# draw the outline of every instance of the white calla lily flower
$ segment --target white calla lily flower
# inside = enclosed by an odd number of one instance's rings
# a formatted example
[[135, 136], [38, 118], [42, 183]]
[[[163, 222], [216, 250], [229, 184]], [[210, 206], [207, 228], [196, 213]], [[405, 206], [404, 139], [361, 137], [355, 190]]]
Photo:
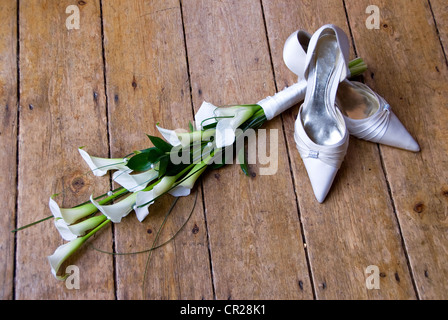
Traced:
[[203, 103], [198, 111], [195, 116], [195, 121], [196, 129], [199, 130], [203, 130], [203, 127], [217, 122], [214, 118], [217, 107], [212, 104], [207, 102], [203, 102]]
[[48, 256], [48, 260], [50, 264], [52, 273], [56, 278], [60, 280], [64, 280], [68, 275], [62, 277], [57, 274], [63, 262], [82, 246], [86, 239], [82, 238], [77, 238], [57, 248], [52, 256]]
[[178, 134], [176, 131], [159, 127], [157, 124], [156, 127], [165, 139], [169, 143], [174, 147], [177, 147], [182, 145], [181, 141], [178, 136]]
[[223, 108], [217, 108], [215, 111], [215, 116], [219, 119], [216, 128], [215, 142], [217, 148], [223, 148], [232, 145], [235, 141], [235, 133], [236, 129], [249, 119], [254, 113], [254, 106], [235, 106], [237, 107]]
[[158, 172], [153, 169], [148, 170], [148, 171], [136, 174], [130, 174], [133, 172], [129, 170], [127, 171], [118, 171], [113, 174], [113, 180], [119, 184], [127, 190], [131, 192], [137, 192], [142, 190], [146, 188], [149, 183], [155, 180], [158, 176]]
[[79, 152], [84, 160], [88, 165], [95, 176], [104, 176], [110, 170], [129, 170], [126, 166], [127, 162], [127, 159], [112, 159], [95, 157], [91, 156], [85, 151], [81, 148], [78, 148]]
[[166, 192], [172, 187], [176, 180], [176, 177], [172, 176], [172, 177], [165, 176], [151, 191], [142, 191], [137, 194], [136, 203], [136, 207], [135, 209], [138, 220], [141, 222], [146, 218], [149, 213], [149, 206], [153, 204], [155, 199]]
[[[156, 198], [154, 190], [149, 190], [151, 191], [142, 191], [137, 194], [136, 205], [135, 211], [136, 213], [137, 218], [141, 223], [146, 218], [149, 213], [149, 206], [153, 204], [154, 203], [154, 199]], [[138, 205], [143, 205], [144, 203], [144, 206], [140, 206]]]
[[[62, 218], [65, 223], [69, 225], [96, 212], [97, 212], [97, 208], [93, 205], [89, 203], [78, 207], [72, 208], [60, 208], [58, 204], [51, 197], [49, 201], [49, 206], [50, 210], [55, 218]], [[61, 222], [59, 226], [62, 226]]]
[[91, 195], [90, 199], [91, 203], [106, 216], [110, 220], [115, 223], [120, 223], [123, 217], [127, 216], [134, 208], [135, 203], [136, 199], [138, 193], [133, 193], [126, 198], [117, 202], [117, 203], [110, 205], [102, 205], [95, 201]]
[[183, 181], [179, 184], [171, 191], [169, 193], [175, 197], [184, 197], [190, 195], [193, 188], [197, 180], [200, 176], [206, 169], [208, 167], [203, 163], [199, 163], [201, 164], [196, 165], [187, 176], [189, 177]]
[[56, 228], [63, 239], [67, 241], [71, 241], [77, 238], [77, 234], [76, 236], [69, 228], [69, 225], [61, 218], [55, 218], [54, 223]]
[[62, 218], [55, 218], [54, 223], [62, 238], [67, 241], [71, 241], [75, 239], [80, 236], [84, 236], [86, 232], [96, 227], [107, 219], [105, 215], [96, 216], [85, 220], [79, 223], [72, 225], [67, 224]]
[[187, 132], [177, 132], [173, 130], [165, 129], [157, 126], [157, 128], [162, 135], [173, 147], [177, 148], [184, 147], [188, 147], [191, 143], [199, 141], [207, 140], [214, 136], [215, 130], [211, 129], [203, 131]]
[[68, 226], [69, 231], [74, 235], [77, 236], [83, 236], [87, 233], [86, 232], [93, 229], [103, 222], [107, 219], [107, 217], [103, 215], [100, 215], [93, 217], [76, 224]]

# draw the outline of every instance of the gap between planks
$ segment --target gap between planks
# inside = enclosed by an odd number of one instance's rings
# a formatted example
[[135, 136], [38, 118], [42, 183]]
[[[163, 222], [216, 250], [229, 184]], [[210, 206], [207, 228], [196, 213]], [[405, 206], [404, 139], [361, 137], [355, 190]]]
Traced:
[[[289, 169], [297, 211], [297, 215], [300, 227], [302, 239], [303, 244], [305, 245], [304, 250], [308, 273], [309, 278], [312, 290], [312, 295], [314, 300], [318, 299], [317, 298], [316, 287], [315, 287], [313, 274], [310, 261], [309, 253], [306, 246], [307, 243], [304, 228], [300, 211], [299, 199], [297, 193], [296, 186], [291, 160], [290, 146], [286, 135], [286, 131], [284, 123], [284, 118], [281, 114], [280, 117], [282, 127], [282, 131], [286, 147], [287, 156]], [[262, 15], [268, 50], [272, 73], [276, 92], [278, 92], [278, 86], [274, 66], [271, 47], [269, 39], [269, 35], [266, 21], [265, 10], [263, 4], [263, 0], [260, 0], [261, 11]]]
[[[204, 219], [204, 223], [206, 231], [207, 247], [207, 251], [209, 259], [209, 264], [211, 281], [212, 293], [214, 299], [217, 299], [216, 295], [216, 291], [214, 278], [213, 267], [213, 263], [211, 253], [210, 238], [207, 218], [205, 201], [204, 192], [204, 187], [202, 181], [203, 178], [201, 177], [198, 184], [196, 188], [200, 189], [202, 201], [202, 208]], [[179, 4], [181, 20], [183, 36], [183, 41], [185, 52], [186, 68], [188, 76], [189, 93], [190, 97], [191, 109], [192, 115], [194, 118], [194, 107], [192, 90], [191, 81], [191, 74], [190, 67], [188, 50], [186, 36], [184, 17], [183, 6], [182, 0], [179, 0]]]
[[446, 52], [444, 48], [442, 39], [440, 33], [437, 21], [432, 7], [431, 0], [427, 0], [430, 11], [433, 18], [434, 24], [439, 40], [440, 44], [445, 60], [445, 62], [447, 65], [448, 67], [448, 58]]
[[[381, 169], [383, 173], [384, 178], [387, 185], [388, 195], [391, 201], [392, 211], [393, 209], [393, 215], [397, 225], [399, 233], [401, 244], [406, 260], [407, 267], [409, 272], [414, 292], [418, 300], [420, 299], [414, 274], [412, 269], [408, 252], [405, 242], [403, 234], [402, 229], [397, 213], [395, 201], [392, 194], [391, 189], [389, 178], [385, 167], [384, 158], [381, 146], [377, 145], [378, 152], [381, 165]], [[355, 38], [354, 38], [350, 21], [350, 19], [346, 4], [346, 0], [342, 0], [344, 9], [346, 16], [347, 24], [350, 32], [350, 36], [354, 52], [356, 57], [358, 57], [358, 55]]]
[[[111, 133], [110, 129], [109, 106], [109, 101], [107, 87], [107, 69], [105, 49], [105, 35], [104, 30], [103, 7], [103, 0], [99, 0], [101, 38], [102, 59], [103, 65], [103, 79], [105, 99], [105, 108], [107, 139], [108, 156], [112, 159], [111, 144]], [[112, 257], [112, 266], [113, 284], [114, 288], [113, 292], [115, 301], [118, 297], [117, 273], [116, 258], [115, 253]], [[112, 251], [112, 252], [116, 253], [115, 232], [115, 228], [114, 224], [111, 224]], [[109, 182], [110, 190], [113, 190], [113, 180], [111, 174], [109, 174]]]
[[[17, 136], [16, 143], [16, 177], [15, 184], [16, 182], [15, 207], [14, 228], [17, 229], [18, 227], [18, 211], [19, 189], [19, 158], [20, 116], [20, 53], [20, 0], [16, 0], [16, 35], [17, 39], [16, 48], [16, 71], [17, 69], [16, 77], [17, 95], [16, 132]], [[13, 238], [14, 243], [13, 248], [13, 270], [12, 293], [12, 300], [15, 300], [16, 296], [16, 287], [15, 289], [16, 277], [17, 245], [17, 233], [15, 233]]]

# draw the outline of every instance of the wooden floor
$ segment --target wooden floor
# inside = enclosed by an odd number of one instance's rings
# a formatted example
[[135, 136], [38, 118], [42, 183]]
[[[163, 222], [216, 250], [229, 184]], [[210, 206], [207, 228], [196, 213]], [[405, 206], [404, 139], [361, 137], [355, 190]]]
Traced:
[[[448, 47], [448, 7], [445, 0], [220, 0], [82, 0], [0, 0], [0, 171], [2, 214], [0, 218], [0, 298], [10, 299], [448, 299]], [[50, 220], [14, 234], [11, 230], [51, 215], [47, 204], [51, 194], [60, 193], [57, 202], [66, 207], [85, 201], [92, 194], [100, 194], [110, 189], [110, 179], [86, 175], [87, 168], [76, 149], [82, 145], [92, 155], [122, 157], [132, 151], [148, 147], [147, 134], [158, 135], [155, 124], [168, 128], [185, 128], [204, 100], [219, 105], [254, 103], [295, 82], [295, 76], [283, 65], [282, 52], [285, 39], [298, 28], [313, 32], [327, 22], [343, 28], [352, 39], [352, 57], [361, 56], [369, 66], [363, 80], [388, 100], [395, 112], [423, 148], [416, 154], [351, 138], [347, 156], [325, 204], [317, 204], [293, 138], [297, 106], [264, 126], [268, 129], [279, 129], [279, 172], [274, 176], [257, 175], [262, 164], [250, 167], [255, 175], [248, 179], [236, 164], [206, 174], [197, 188], [198, 199], [191, 219], [172, 242], [154, 251], [143, 283], [148, 254], [113, 255], [97, 251], [126, 253], [149, 249], [173, 197], [167, 196], [151, 208], [151, 216], [140, 224], [133, 214], [98, 234], [79, 252], [73, 262], [80, 270], [80, 289], [70, 289], [52, 277], [46, 257], [63, 243]], [[196, 197], [181, 198], [159, 241], [168, 240], [186, 220]], [[373, 3], [380, 9], [380, 30], [366, 28], [366, 8]], [[366, 283], [368, 266], [380, 268], [380, 289], [368, 290]], [[80, 11], [79, 29], [67, 30], [68, 5], [76, 5]]]

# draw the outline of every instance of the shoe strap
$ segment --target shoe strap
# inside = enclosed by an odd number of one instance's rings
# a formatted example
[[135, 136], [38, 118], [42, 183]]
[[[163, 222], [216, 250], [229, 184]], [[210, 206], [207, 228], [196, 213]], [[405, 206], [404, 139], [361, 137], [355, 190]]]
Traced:
[[345, 32], [340, 28], [332, 24], [328, 24], [323, 26], [314, 33], [310, 40], [308, 47], [305, 65], [304, 74], [305, 79], [307, 79], [311, 62], [312, 62], [318, 42], [322, 33], [330, 29], [335, 33], [338, 43], [338, 45], [343, 63], [342, 69], [340, 73], [340, 81], [344, 80], [350, 75], [349, 64], [349, 52], [350, 46], [348, 38]]

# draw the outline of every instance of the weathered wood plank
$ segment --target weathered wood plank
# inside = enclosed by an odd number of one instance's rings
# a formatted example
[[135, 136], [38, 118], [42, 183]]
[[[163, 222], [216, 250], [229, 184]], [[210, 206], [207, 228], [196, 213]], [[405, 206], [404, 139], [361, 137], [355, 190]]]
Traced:
[[0, 290], [0, 300], [13, 299], [14, 246], [14, 234], [10, 232], [15, 228], [16, 183], [17, 165], [17, 109], [18, 103], [17, 88], [17, 1], [1, 1], [0, 8], [0, 120], [0, 169], [2, 173], [0, 180], [0, 188], [2, 191], [0, 195], [0, 202], [2, 205], [2, 215], [0, 219], [0, 254], [2, 258], [0, 265], [0, 283], [2, 283]]
[[[86, 150], [99, 156], [108, 156], [103, 66], [101, 40], [101, 25], [99, 1], [85, 0], [79, 6], [81, 16], [80, 29], [67, 30], [66, 25], [66, 9], [73, 1], [20, 1], [20, 117], [18, 185], [18, 225], [22, 226], [50, 215], [48, 200], [53, 193], [61, 193], [56, 199], [61, 206], [68, 207], [84, 202], [93, 191], [108, 188], [109, 180], [94, 179], [80, 156], [77, 147], [88, 146]], [[17, 233], [16, 299], [114, 299], [113, 263], [112, 258], [84, 247], [71, 262], [80, 268], [80, 289], [68, 290], [65, 285], [53, 278], [46, 257], [63, 243], [51, 220]], [[95, 236], [94, 243], [111, 249], [111, 233], [109, 228]]]
[[[159, 122], [162, 127], [175, 129], [179, 128], [188, 129], [188, 120], [192, 120], [192, 110], [182, 22], [181, 9], [177, 0], [163, 1], [103, 1], [103, 17], [105, 37], [105, 48], [111, 143], [112, 156], [122, 157], [134, 150], [146, 148], [150, 143], [145, 134], [160, 136], [155, 126]], [[213, 293], [206, 230], [201, 195], [191, 219], [184, 230], [169, 244], [153, 253], [146, 281], [143, 285], [146, 293], [143, 298], [158, 299], [213, 299]], [[165, 214], [173, 200], [172, 196], [166, 196], [150, 208], [151, 215], [141, 224], [134, 216], [127, 217], [122, 223], [115, 226], [115, 240], [117, 252], [133, 252], [150, 248]], [[116, 257], [117, 299], [142, 299], [142, 283], [148, 254]], [[187, 217], [194, 201], [194, 195], [180, 200], [178, 206], [169, 219], [160, 242], [163, 242], [173, 235]]]
[[368, 57], [371, 77], [367, 77], [367, 82], [387, 98], [397, 115], [421, 145], [422, 151], [418, 155], [385, 147], [381, 147], [385, 167], [398, 218], [400, 223], [419, 297], [423, 299], [446, 299], [448, 295], [448, 262], [448, 223], [448, 183], [447, 161], [448, 145], [448, 104], [448, 70], [429, 5], [426, 1], [376, 1], [381, 13], [381, 30], [367, 30], [359, 18], [370, 1], [347, 1], [347, 8], [359, 54]]
[[[381, 159], [376, 145], [351, 138], [348, 154], [325, 203], [321, 206], [316, 202], [305, 168], [294, 143], [294, 124], [298, 110], [297, 106], [283, 115], [285, 130], [290, 153], [296, 192], [299, 200], [301, 217], [303, 225], [317, 299], [403, 299], [416, 298], [401, 241], [399, 230], [381, 164]], [[339, 1], [286, 1], [263, 1], [267, 28], [278, 89], [293, 84], [297, 79], [284, 64], [282, 57], [284, 42], [291, 33], [301, 28], [312, 33], [325, 23], [337, 24], [349, 34], [343, 3]], [[367, 277], [366, 268], [371, 265], [378, 266], [382, 275], [380, 282], [381, 290], [367, 290], [365, 282]], [[369, 62], [369, 51], [363, 51], [361, 56]]]
[[[230, 165], [218, 171], [207, 173], [204, 182], [204, 193], [215, 289], [216, 299], [311, 299], [313, 295], [303, 245], [295, 198], [280, 118], [265, 126], [271, 135], [278, 134], [278, 173], [273, 176], [261, 176], [259, 171], [264, 165], [257, 164], [251, 168], [257, 177], [247, 178], [237, 165]], [[192, 93], [195, 110], [199, 108], [204, 100], [219, 105], [254, 103], [276, 92], [273, 77], [260, 2], [251, 0], [237, 1], [208, 1], [182, 0]], [[270, 143], [271, 153], [275, 154], [275, 145]]]
[[448, 51], [448, 4], [443, 0], [430, 0], [429, 2], [431, 6], [432, 11], [436, 24], [438, 31], [438, 35], [439, 37], [445, 52], [445, 59]]

